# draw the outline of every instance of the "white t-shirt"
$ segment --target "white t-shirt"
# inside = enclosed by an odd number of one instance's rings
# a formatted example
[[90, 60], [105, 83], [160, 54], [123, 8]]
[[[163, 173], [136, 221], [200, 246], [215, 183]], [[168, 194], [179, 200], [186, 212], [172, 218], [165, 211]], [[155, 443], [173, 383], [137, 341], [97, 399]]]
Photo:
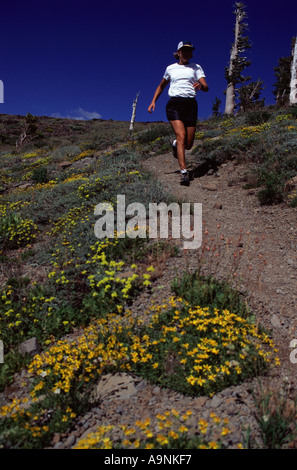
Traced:
[[192, 98], [196, 96], [196, 92], [193, 86], [193, 84], [201, 78], [205, 76], [204, 72], [200, 65], [192, 63], [185, 65], [181, 65], [177, 63], [168, 66], [165, 71], [163, 78], [170, 81], [170, 85], [168, 93], [170, 97], [183, 97]]

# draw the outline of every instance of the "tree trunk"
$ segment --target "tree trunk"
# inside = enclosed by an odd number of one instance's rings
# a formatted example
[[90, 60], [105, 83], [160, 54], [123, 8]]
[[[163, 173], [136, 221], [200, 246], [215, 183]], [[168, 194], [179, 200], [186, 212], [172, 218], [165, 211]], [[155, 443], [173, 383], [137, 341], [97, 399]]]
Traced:
[[240, 22], [242, 18], [241, 16], [240, 10], [237, 10], [236, 13], [235, 36], [235, 40], [231, 50], [229, 69], [228, 78], [229, 76], [228, 84], [226, 92], [225, 114], [232, 114], [233, 116], [235, 104], [235, 85], [232, 81], [232, 75], [234, 68], [234, 63], [238, 56], [239, 51], [238, 50], [238, 44], [240, 29]]
[[290, 105], [292, 105], [297, 104], [297, 39], [296, 37], [295, 43], [295, 47], [294, 47], [292, 64], [291, 69], [290, 93]]
[[233, 83], [231, 82], [230, 82], [227, 87], [226, 96], [225, 110], [225, 114], [232, 115], [233, 115], [234, 111], [235, 103], [235, 87]]
[[136, 110], [138, 98], [140, 94], [141, 93], [138, 93], [135, 100], [133, 102], [132, 109], [133, 107], [132, 115], [130, 123], [130, 127], [129, 130], [132, 131], [133, 131], [134, 127], [134, 123], [136, 115]]
[[16, 148], [20, 148], [27, 137], [27, 134], [25, 129], [21, 134], [19, 140], [16, 140]]
[[249, 97], [249, 100], [253, 100], [252, 99], [257, 91], [258, 91], [258, 87], [260, 86], [260, 80], [259, 78], [256, 84]]
[[2, 80], [0, 80], [0, 103], [4, 103], [4, 85]]

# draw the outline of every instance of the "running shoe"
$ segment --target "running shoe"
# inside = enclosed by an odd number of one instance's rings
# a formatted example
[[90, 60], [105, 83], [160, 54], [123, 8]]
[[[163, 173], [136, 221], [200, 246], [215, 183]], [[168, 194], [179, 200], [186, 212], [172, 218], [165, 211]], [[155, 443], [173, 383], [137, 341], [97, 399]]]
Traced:
[[181, 179], [180, 184], [182, 185], [189, 186], [190, 182], [189, 173], [187, 172], [181, 174]]

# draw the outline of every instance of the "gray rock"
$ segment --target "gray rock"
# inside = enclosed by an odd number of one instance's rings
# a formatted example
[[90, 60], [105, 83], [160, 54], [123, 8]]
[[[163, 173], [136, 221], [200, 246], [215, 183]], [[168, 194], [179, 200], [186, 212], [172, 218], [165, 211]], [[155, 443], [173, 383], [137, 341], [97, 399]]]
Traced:
[[142, 379], [136, 386], [137, 391], [139, 391], [143, 390], [147, 387], [148, 383], [146, 379]]
[[91, 427], [88, 429], [81, 435], [80, 440], [86, 439], [85, 438], [86, 436], [91, 433], [95, 433], [97, 431], [98, 427], [98, 425], [94, 425], [96, 426]]
[[119, 373], [115, 374], [108, 374], [102, 377], [101, 379], [95, 387], [92, 394], [91, 402], [96, 402], [105, 399], [105, 400], [112, 399], [128, 399], [137, 393], [135, 381], [132, 377], [125, 373]]
[[40, 351], [40, 347], [37, 341], [37, 337], [33, 337], [21, 343], [19, 347], [19, 350], [22, 355], [29, 354], [33, 355], [39, 352]]
[[65, 447], [64, 442], [63, 444], [60, 440], [59, 442], [55, 444], [53, 448], [56, 449], [65, 449]]
[[70, 435], [66, 440], [64, 444], [65, 448], [69, 448], [73, 446], [74, 445], [76, 441], [76, 437], [74, 435]]
[[224, 401], [221, 397], [217, 396], [214, 396], [211, 401], [210, 403], [210, 407], [212, 408], [216, 408], [220, 406], [223, 402]]
[[274, 327], [279, 328], [283, 327], [282, 326], [278, 317], [276, 314], [274, 314], [271, 319], [271, 323]]
[[217, 187], [215, 184], [204, 184], [202, 185], [202, 189], [204, 189], [210, 191], [217, 191], [218, 188]]
[[64, 161], [59, 163], [58, 163], [57, 167], [60, 171], [61, 169], [64, 170], [66, 168], [70, 167], [72, 164], [73, 163], [68, 161]]

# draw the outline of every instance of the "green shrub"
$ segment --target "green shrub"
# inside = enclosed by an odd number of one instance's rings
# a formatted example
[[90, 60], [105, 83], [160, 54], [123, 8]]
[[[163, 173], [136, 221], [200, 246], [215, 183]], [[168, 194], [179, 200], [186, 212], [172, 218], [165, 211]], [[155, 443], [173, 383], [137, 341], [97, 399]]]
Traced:
[[144, 144], [151, 143], [157, 139], [163, 137], [168, 136], [172, 134], [172, 130], [171, 127], [162, 125], [153, 125], [147, 129], [138, 133], [136, 137], [137, 141], [141, 144]]
[[209, 306], [204, 308], [179, 299], [170, 299], [167, 304], [152, 309], [154, 314], [151, 323], [137, 332], [137, 336], [132, 336], [133, 342], [131, 346], [130, 361], [133, 371], [153, 382], [190, 396], [211, 395], [229, 386], [238, 384], [249, 377], [253, 377], [259, 373], [264, 373], [269, 362], [271, 353], [266, 351], [266, 345], [272, 346], [271, 340], [264, 334], [260, 333], [256, 325], [227, 309], [220, 310]]
[[254, 398], [257, 409], [256, 418], [259, 425], [264, 448], [273, 449], [278, 449], [282, 448], [291, 441], [296, 440], [296, 426], [295, 422], [296, 418], [296, 402], [290, 404], [289, 391], [284, 388], [280, 390], [265, 389], [261, 387], [259, 392], [254, 394]]
[[80, 154], [81, 152], [81, 150], [79, 146], [74, 144], [67, 144], [59, 146], [56, 150], [55, 150], [53, 155], [55, 159], [66, 158], [71, 158], [76, 156]]
[[290, 113], [293, 119], [297, 119], [297, 108], [296, 106], [292, 106], [290, 109]]
[[292, 208], [296, 208], [297, 206], [297, 196], [293, 197], [293, 198], [290, 203], [290, 205]]
[[185, 272], [181, 278], [173, 281], [171, 286], [174, 293], [178, 296], [183, 298], [192, 305], [198, 305], [201, 307], [206, 307], [210, 306], [213, 308], [223, 309], [228, 309], [246, 318], [249, 312], [243, 297], [239, 292], [231, 288], [229, 284], [225, 281], [218, 281], [210, 276], [206, 277], [200, 275], [196, 272], [192, 273]]
[[248, 113], [244, 116], [246, 124], [250, 126], [256, 126], [264, 123], [268, 121], [269, 120], [271, 115], [267, 110], [263, 109], [264, 110], [259, 110], [253, 111]]
[[261, 171], [260, 179], [259, 183], [265, 186], [258, 192], [258, 196], [259, 200], [262, 205], [268, 205], [277, 204], [283, 201], [284, 197], [284, 178], [283, 174], [273, 171], [265, 170]]
[[31, 178], [34, 182], [39, 183], [47, 183], [49, 180], [48, 171], [46, 167], [38, 167], [33, 170]]
[[19, 214], [15, 213], [11, 213], [11, 214], [3, 216], [0, 221], [0, 239], [1, 245], [3, 249], [13, 249], [28, 245], [34, 241], [38, 228], [36, 224], [31, 220], [22, 218]]

